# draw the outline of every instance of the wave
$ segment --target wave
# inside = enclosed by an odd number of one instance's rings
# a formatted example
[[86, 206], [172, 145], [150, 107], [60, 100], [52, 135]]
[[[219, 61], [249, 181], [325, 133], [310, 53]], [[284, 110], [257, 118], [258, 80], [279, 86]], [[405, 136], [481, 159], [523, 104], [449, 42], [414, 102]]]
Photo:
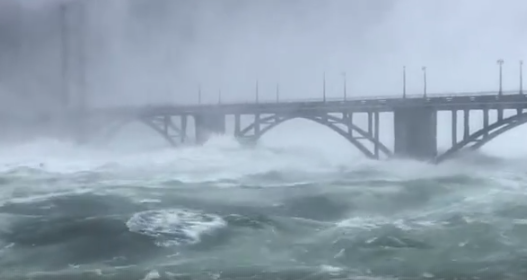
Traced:
[[156, 239], [156, 244], [160, 246], [171, 246], [185, 244], [195, 244], [200, 242], [203, 235], [223, 227], [226, 225], [225, 221], [219, 216], [182, 209], [168, 209], [164, 210], [154, 210], [136, 213], [125, 223], [130, 231], [153, 237]]
[[[8, 221], [2, 228], [0, 238], [4, 244], [12, 244], [0, 259], [3, 267], [24, 267], [33, 271], [59, 271], [72, 264], [83, 266], [112, 267], [135, 265], [147, 266], [153, 262], [192, 270], [199, 263], [210, 268], [220, 255], [236, 256], [242, 252], [255, 255], [246, 259], [250, 264], [293, 259], [298, 263], [320, 266], [341, 267], [347, 274], [367, 267], [373, 275], [400, 275], [415, 276], [426, 272], [432, 275], [448, 275], [439, 268], [427, 267], [432, 264], [444, 267], [455, 265], [449, 262], [454, 256], [468, 268], [457, 266], [455, 275], [467, 274], [469, 270], [492, 262], [519, 262], [501, 254], [507, 251], [521, 257], [522, 248], [512, 249], [524, 240], [525, 228], [520, 221], [525, 206], [513, 191], [501, 193], [488, 192], [492, 184], [479, 178], [456, 176], [404, 181], [386, 181], [386, 185], [364, 187], [350, 186], [330, 187], [324, 186], [246, 189], [242, 192], [233, 188], [224, 189], [204, 188], [200, 190], [163, 188], [157, 197], [158, 201], [150, 203], [138, 203], [126, 195], [86, 194], [57, 196], [37, 201], [16, 202], [2, 206], [0, 210]], [[244, 195], [252, 194], [257, 198], [271, 200], [265, 203], [253, 203]], [[224, 260], [223, 271], [231, 269], [239, 260]], [[244, 196], [237, 201], [216, 196], [220, 191], [226, 198], [237, 195]], [[161, 277], [167, 277], [168, 270], [156, 268]], [[413, 267], [404, 271], [397, 270], [394, 263], [404, 267]], [[328, 272], [321, 274], [326, 279], [332, 279]], [[512, 219], [518, 221], [512, 226], [507, 221]], [[291, 272], [293, 263], [285, 261]], [[149, 199], [142, 193], [136, 193], [143, 199]], [[183, 254], [175, 259], [168, 256]], [[260, 272], [258, 278], [268, 274]], [[480, 193], [480, 200], [473, 194]], [[399, 259], [392, 264], [391, 258]], [[177, 259], [179, 264], [170, 264]], [[433, 261], [425, 261], [433, 256]], [[511, 205], [512, 198], [517, 202]], [[325, 263], [320, 260], [332, 260]]]
[[[200, 277], [222, 279], [250, 276], [256, 279], [268, 277], [305, 277], [316, 279], [340, 279], [353, 276], [396, 276], [433, 278], [463, 277], [471, 273], [480, 277], [503, 276], [507, 267], [521, 273], [520, 265], [527, 255], [521, 244], [525, 243], [525, 172], [519, 167], [509, 167], [520, 162], [458, 159], [438, 166], [403, 160], [379, 162], [364, 160], [335, 161], [327, 165], [332, 155], [300, 148], [293, 151], [262, 145], [251, 148], [241, 148], [228, 137], [218, 137], [203, 147], [186, 147], [176, 150], [106, 150], [93, 147], [80, 148], [56, 142], [24, 144], [17, 148], [0, 149], [0, 200], [0, 278], [9, 279], [6, 271], [19, 271], [19, 275], [38, 272], [34, 279], [108, 278], [139, 279], [150, 277], [191, 279]], [[485, 265], [491, 269], [480, 271]]]

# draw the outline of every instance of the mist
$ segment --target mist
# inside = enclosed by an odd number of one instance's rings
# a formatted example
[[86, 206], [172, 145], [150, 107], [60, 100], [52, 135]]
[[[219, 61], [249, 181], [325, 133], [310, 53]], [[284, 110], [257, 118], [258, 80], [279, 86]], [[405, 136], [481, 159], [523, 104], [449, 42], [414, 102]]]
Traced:
[[[428, 93], [439, 93], [498, 90], [498, 59], [504, 59], [504, 90], [516, 90], [519, 85], [518, 61], [527, 56], [525, 31], [527, 2], [518, 0], [479, 0], [435, 0], [429, 1], [407, 0], [392, 1], [374, 0], [290, 0], [244, 1], [240, 0], [200, 1], [158, 0], [28, 1], [3, 0], [0, 4], [0, 89], [4, 111], [17, 112], [28, 109], [50, 111], [59, 110], [64, 87], [69, 96], [70, 107], [75, 108], [79, 94], [85, 90], [89, 107], [103, 107], [165, 103], [197, 103], [198, 84], [203, 88], [203, 102], [216, 103], [221, 90], [222, 102], [253, 102], [256, 81], [260, 88], [260, 100], [274, 100], [276, 85], [280, 85], [282, 99], [308, 99], [321, 97], [324, 72], [326, 77], [328, 98], [341, 98], [344, 72], [348, 82], [348, 96], [394, 96], [402, 94], [402, 67], [407, 66], [407, 94], [422, 94], [422, 65], [428, 69]], [[63, 48], [64, 22], [70, 50], [65, 56]], [[60, 7], [68, 3], [67, 19], [61, 20]], [[63, 76], [62, 60], [66, 56], [68, 61], [68, 74]]]
[[[250, 125], [255, 117], [246, 113], [236, 125], [231, 114], [222, 123], [215, 111], [192, 118], [174, 116], [174, 128], [156, 117], [124, 114], [114, 107], [197, 104], [199, 88], [202, 103], [224, 103], [254, 103], [257, 83], [260, 101], [276, 102], [275, 87], [280, 86], [280, 100], [322, 100], [324, 91], [328, 100], [342, 99], [347, 84], [347, 98], [403, 96], [403, 66], [406, 70], [406, 94], [422, 97], [424, 93], [423, 67], [427, 67], [427, 94], [499, 91], [499, 59], [503, 59], [504, 90], [519, 93], [519, 61], [527, 59], [527, 2], [523, 0], [69, 0], [0, 0], [0, 225], [0, 269], [0, 279], [174, 279], [316, 279], [469, 279], [522, 279], [525, 269], [527, 201], [526, 197], [527, 125], [509, 132], [469, 156], [462, 152], [438, 165], [397, 156], [433, 154], [428, 137], [410, 125], [425, 129], [434, 116], [425, 110], [403, 116], [401, 146], [388, 161], [382, 151], [381, 160], [372, 160], [350, 141], [351, 132], [330, 127], [300, 117], [275, 126], [265, 121], [260, 129]], [[464, 125], [457, 125], [457, 139], [451, 139], [451, 111], [437, 112], [437, 151], [440, 155], [467, 134]], [[380, 113], [380, 142], [394, 152], [394, 113]], [[472, 110], [470, 124], [472, 134], [483, 126], [482, 111]], [[366, 113], [354, 113], [353, 123], [366, 131]], [[357, 128], [354, 139], [373, 149], [370, 142]], [[489, 133], [490, 138], [522, 121], [512, 122]], [[235, 127], [251, 131], [239, 137], [233, 133]], [[408, 141], [413, 131], [421, 141]], [[490, 113], [490, 124], [497, 119], [495, 110]], [[464, 124], [463, 112], [458, 112], [458, 123]], [[415, 122], [409, 117], [426, 118], [425, 122]], [[506, 110], [504, 118], [518, 111]]]

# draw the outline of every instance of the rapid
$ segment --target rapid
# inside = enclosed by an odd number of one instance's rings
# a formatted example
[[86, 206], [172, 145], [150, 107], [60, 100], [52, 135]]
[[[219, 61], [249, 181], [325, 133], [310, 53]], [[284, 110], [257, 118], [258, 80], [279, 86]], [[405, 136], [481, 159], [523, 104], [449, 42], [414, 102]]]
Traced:
[[308, 144], [281, 131], [267, 137], [257, 147], [245, 148], [228, 136], [218, 136], [201, 147], [190, 146], [171, 150], [162, 145], [146, 145], [142, 148], [117, 144], [120, 148], [82, 147], [52, 139], [41, 139], [0, 149], [0, 279], [216, 279], [505, 279], [523, 279], [527, 273], [527, 226], [526, 171], [519, 168], [526, 162], [522, 159], [502, 159], [481, 153], [447, 162], [438, 166], [402, 160], [370, 161], [353, 152], [345, 141], [336, 144], [319, 138]]
[[[203, 146], [168, 148], [165, 142], [144, 140], [151, 130], [124, 137], [125, 131], [108, 144], [82, 146], [52, 138], [41, 138], [0, 145], [0, 280], [320, 280], [341, 279], [364, 280], [527, 280], [527, 151], [524, 140], [527, 131], [507, 137], [491, 154], [487, 149], [436, 165], [406, 160], [369, 161], [327, 128], [307, 129], [304, 135], [295, 124], [288, 129], [273, 128], [256, 147], [242, 147], [230, 135], [213, 138]], [[501, 70], [495, 60], [504, 59], [504, 91], [519, 89], [518, 61], [527, 57], [525, 35], [527, 0], [504, 0], [368, 1], [334, 0], [195, 1], [157, 0], [82, 1], [70, 0], [0, 0], [0, 111], [6, 115], [22, 112], [56, 112], [68, 102], [74, 112], [78, 108], [145, 106], [153, 104], [198, 104], [203, 89], [203, 103], [255, 102], [255, 90], [259, 101], [275, 99], [275, 86], [281, 101], [343, 97], [399, 96], [407, 90], [409, 94], [433, 93], [490, 91], [501, 89]], [[28, 134], [55, 135], [41, 126], [29, 128]], [[18, 139], [0, 125], [0, 141]], [[438, 137], [450, 136], [450, 126], [438, 124]], [[59, 9], [64, 2], [72, 5], [70, 10]], [[423, 69], [428, 69], [428, 80], [422, 81]], [[389, 129], [382, 128], [382, 136], [390, 137]], [[471, 118], [477, 128], [483, 119]], [[515, 157], [502, 157], [506, 151]]]

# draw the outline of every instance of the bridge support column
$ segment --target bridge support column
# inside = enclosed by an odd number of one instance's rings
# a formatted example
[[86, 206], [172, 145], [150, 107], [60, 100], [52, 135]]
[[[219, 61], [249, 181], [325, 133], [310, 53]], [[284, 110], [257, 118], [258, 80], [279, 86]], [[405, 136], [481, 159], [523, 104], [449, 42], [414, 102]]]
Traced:
[[198, 144], [202, 144], [206, 142], [211, 136], [225, 133], [225, 128], [226, 124], [225, 119], [225, 115], [216, 113], [203, 113], [205, 114], [194, 115], [195, 122], [196, 142]]
[[255, 117], [254, 126], [255, 124], [254, 129], [255, 135], [259, 135], [261, 130], [261, 121], [260, 114], [256, 114]]
[[[483, 128], [487, 128], [489, 125], [489, 111], [486, 107], [484, 110], [483, 108]], [[488, 131], [485, 131], [484, 135], [485, 137], [488, 136]]]
[[185, 143], [186, 142], [187, 134], [187, 123], [188, 125], [187, 119], [187, 115], [182, 115], [181, 118], [181, 137], [181, 143]]
[[379, 112], [375, 112], [373, 115], [374, 119], [374, 127], [373, 138], [375, 139], [374, 148], [374, 155], [376, 159], [379, 159], [380, 153], [379, 140], [380, 142], [380, 118], [379, 120], [380, 115]]
[[410, 158], [422, 160], [429, 160], [435, 158], [437, 155], [437, 112], [431, 108], [408, 108], [404, 109], [399, 109], [394, 111], [394, 155], [398, 157]]
[[468, 139], [468, 138], [470, 135], [470, 110], [466, 109], [464, 110], [463, 111], [463, 119], [464, 123], [463, 128], [463, 139]]
[[457, 137], [458, 123], [457, 119], [458, 111], [456, 110], [452, 110], [451, 115], [452, 113], [451, 126], [451, 145], [453, 146], [457, 144], [458, 136]]
[[241, 134], [241, 118], [240, 114], [235, 114], [235, 119], [234, 126], [235, 124], [234, 133], [235, 137], [238, 138]]
[[348, 133], [351, 139], [352, 137], [353, 139], [353, 129], [351, 125], [353, 124], [353, 112], [351, 112], [347, 114], [344, 114], [344, 118], [348, 117], [347, 118], [348, 128]]

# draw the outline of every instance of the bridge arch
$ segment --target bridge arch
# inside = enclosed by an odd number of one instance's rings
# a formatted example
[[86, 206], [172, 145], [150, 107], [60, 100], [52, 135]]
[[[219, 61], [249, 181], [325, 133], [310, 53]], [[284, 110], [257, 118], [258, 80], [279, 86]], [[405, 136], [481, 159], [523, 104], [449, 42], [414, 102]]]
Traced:
[[96, 131], [95, 135], [99, 141], [106, 142], [113, 138], [120, 131], [125, 127], [133, 123], [140, 123], [154, 131], [166, 141], [170, 146], [174, 147], [178, 146], [175, 136], [179, 136], [184, 135], [180, 129], [171, 121], [167, 121], [165, 122], [154, 119], [156, 118], [140, 117], [132, 117], [128, 118], [122, 118], [117, 121], [113, 122], [109, 125], [104, 126]]
[[435, 162], [439, 163], [450, 158], [459, 152], [464, 149], [476, 150], [482, 147], [486, 144], [490, 142], [497, 137], [517, 127], [527, 123], [527, 113], [521, 113], [503, 119], [496, 122], [473, 133], [468, 137], [459, 142], [455, 145], [442, 154], [435, 158]]
[[[339, 118], [331, 115], [323, 116], [315, 116], [295, 115], [282, 117], [273, 115], [260, 119], [259, 121], [262, 125], [267, 124], [267, 126], [262, 127], [260, 131], [256, 134], [252, 135], [251, 140], [256, 142], [264, 135], [279, 125], [291, 120], [298, 119], [303, 119], [325, 126], [343, 137], [367, 157], [373, 159], [377, 159], [376, 155], [355, 137], [353, 136], [344, 129], [336, 125], [341, 124], [346, 125], [349, 130], [355, 132], [363, 139], [365, 139], [374, 145], [378, 145], [378, 150], [388, 157], [392, 157], [392, 152], [386, 146], [376, 139], [369, 133], [348, 121], [344, 118]], [[240, 131], [240, 136], [244, 137], [245, 136], [256, 128], [256, 122], [255, 122]]]

